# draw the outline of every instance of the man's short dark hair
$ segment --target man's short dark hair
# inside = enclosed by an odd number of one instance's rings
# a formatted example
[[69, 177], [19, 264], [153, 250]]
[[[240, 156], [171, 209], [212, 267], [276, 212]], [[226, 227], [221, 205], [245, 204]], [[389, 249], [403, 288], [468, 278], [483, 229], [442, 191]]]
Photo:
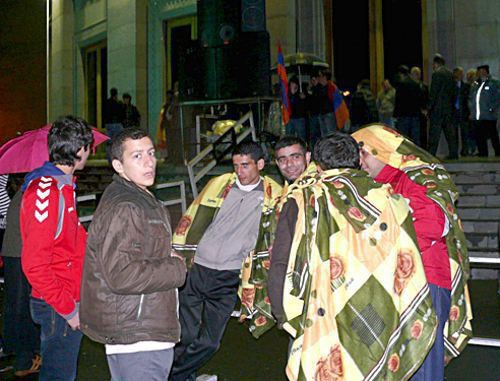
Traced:
[[299, 137], [291, 135], [287, 135], [283, 137], [275, 144], [274, 150], [275, 148], [275, 152], [279, 150], [280, 149], [294, 145], [300, 145], [304, 155], [307, 151], [307, 145], [305, 141]]
[[53, 123], [48, 135], [48, 139], [49, 159], [51, 163], [62, 165], [74, 166], [77, 160], [82, 159], [78, 156], [78, 152], [81, 148], [88, 149], [92, 146], [94, 140], [92, 130], [85, 120], [72, 116], [65, 116], [59, 118]]
[[246, 142], [242, 142], [237, 145], [232, 152], [232, 156], [239, 155], [249, 155], [257, 164], [257, 160], [264, 159], [264, 154], [263, 150], [260, 145], [256, 142], [252, 141], [248, 141]]
[[128, 93], [123, 93], [122, 97], [123, 99], [127, 99], [131, 100], [132, 98], [130, 94]]
[[126, 128], [121, 132], [113, 138], [111, 148], [111, 156], [112, 160], [119, 160], [120, 162], [123, 160], [124, 146], [124, 142], [127, 140], [139, 140], [145, 137], [149, 137], [148, 133], [142, 129], [136, 128]]
[[437, 53], [438, 54], [435, 54], [433, 58], [433, 62], [437, 64], [442, 66], [445, 65], [445, 60], [443, 56], [441, 54]]
[[118, 90], [116, 88], [112, 88], [111, 87], [110, 92], [111, 97], [117, 96], [118, 94]]
[[337, 131], [334, 131], [328, 135], [317, 143], [316, 143], [314, 151], [314, 158], [323, 170], [334, 169], [347, 168], [360, 169], [360, 160], [359, 147], [356, 141], [349, 135], [345, 133]]

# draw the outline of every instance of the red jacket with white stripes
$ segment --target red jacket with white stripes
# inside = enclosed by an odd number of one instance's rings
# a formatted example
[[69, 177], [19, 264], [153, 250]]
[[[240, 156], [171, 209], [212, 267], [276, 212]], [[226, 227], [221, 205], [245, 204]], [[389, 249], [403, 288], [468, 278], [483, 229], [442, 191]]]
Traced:
[[68, 319], [74, 315], [78, 308], [77, 304], [80, 299], [80, 287], [87, 232], [79, 222], [75, 203], [74, 180], [69, 174], [60, 176], [42, 176], [32, 180], [25, 191], [23, 197], [20, 214], [20, 223], [23, 246], [21, 258], [23, 270], [32, 288], [32, 296], [43, 300], [54, 308], [56, 312]]

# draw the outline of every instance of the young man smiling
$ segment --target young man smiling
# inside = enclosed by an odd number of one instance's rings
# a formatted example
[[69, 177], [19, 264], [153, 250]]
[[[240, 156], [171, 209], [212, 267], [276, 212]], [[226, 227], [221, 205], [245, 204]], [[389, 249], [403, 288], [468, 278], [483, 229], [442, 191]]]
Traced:
[[250, 254], [256, 252], [265, 252], [268, 248], [270, 240], [261, 237], [268, 237], [268, 219], [273, 209], [281, 188], [273, 179], [259, 175], [265, 164], [261, 147], [256, 142], [244, 142], [236, 146], [232, 156], [234, 172], [222, 175], [210, 181], [190, 207], [179, 223], [174, 236], [174, 248], [185, 255], [192, 266], [187, 277], [186, 284], [180, 293], [180, 318], [182, 330], [181, 342], [176, 346], [174, 363], [171, 379], [175, 381], [194, 380], [196, 371], [217, 351], [228, 321], [235, 306], [242, 262]]
[[167, 380], [173, 359], [173, 347], [180, 337], [180, 327], [177, 315], [177, 290], [184, 282], [186, 273], [184, 260], [176, 255], [171, 249], [172, 232], [168, 214], [162, 205], [147, 188], [154, 184], [156, 164], [155, 151], [152, 141], [144, 131], [136, 129], [125, 129], [113, 141], [111, 150], [113, 167], [117, 173], [103, 194], [90, 227], [82, 283], [81, 314], [82, 331], [93, 340], [105, 344], [107, 358], [113, 380], [129, 381], [142, 379], [153, 380]]

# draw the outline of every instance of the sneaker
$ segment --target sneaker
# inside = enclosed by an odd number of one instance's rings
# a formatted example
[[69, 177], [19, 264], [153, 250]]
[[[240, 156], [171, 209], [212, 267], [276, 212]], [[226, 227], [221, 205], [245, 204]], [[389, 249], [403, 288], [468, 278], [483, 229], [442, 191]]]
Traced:
[[18, 370], [13, 373], [17, 377], [24, 377], [39, 372], [42, 364], [42, 359], [40, 355], [36, 354], [32, 360], [32, 364], [31, 368], [23, 370]]
[[217, 375], [212, 375], [205, 374], [198, 376], [196, 379], [196, 381], [217, 381]]

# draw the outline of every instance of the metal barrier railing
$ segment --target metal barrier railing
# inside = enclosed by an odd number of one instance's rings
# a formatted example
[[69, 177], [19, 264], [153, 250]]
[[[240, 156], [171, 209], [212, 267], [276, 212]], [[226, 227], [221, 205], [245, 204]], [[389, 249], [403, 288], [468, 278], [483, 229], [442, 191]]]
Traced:
[[163, 205], [165, 206], [169, 206], [179, 204], [181, 204], [182, 213], [185, 213], [187, 207], [186, 202], [186, 196], [185, 185], [184, 181], [179, 181], [175, 182], [171, 182], [167, 183], [157, 184], [155, 188], [157, 190], [169, 188], [179, 186], [180, 188], [180, 198], [167, 200], [160, 200]]
[[[469, 257], [469, 263], [472, 265], [483, 265], [497, 267], [495, 268], [500, 268], [500, 258], [476, 257]], [[490, 338], [474, 337], [469, 340], [468, 344], [475, 345], [493, 347], [500, 347], [500, 339]]]
[[[252, 111], [249, 111], [229, 129], [214, 142], [210, 144], [186, 164], [188, 171], [192, 193], [194, 198], [198, 197], [197, 182], [210, 172], [227, 153], [228, 153], [232, 146], [239, 143], [249, 135], [252, 134], [252, 140], [257, 141]], [[201, 161], [210, 155], [214, 157], [207, 163], [202, 166], [199, 172], [195, 173], [195, 168]], [[249, 122], [249, 128], [245, 128], [240, 134], [235, 133], [237, 128], [243, 126], [245, 122]], [[216, 151], [216, 147], [222, 145], [229, 145], [229, 147], [219, 152]]]
[[[180, 204], [183, 214], [186, 210], [187, 205], [186, 202], [186, 196], [185, 185], [184, 181], [177, 181], [175, 182], [162, 183], [155, 185], [154, 189], [158, 190], [175, 187], [179, 186], [180, 190], [180, 197], [178, 198], [166, 200], [160, 200], [161, 204], [165, 206], [170, 206]], [[78, 203], [97, 200], [97, 194], [90, 194], [88, 195], [78, 196], [77, 201]], [[79, 221], [82, 223], [90, 222], [93, 218], [93, 214], [79, 217]]]

